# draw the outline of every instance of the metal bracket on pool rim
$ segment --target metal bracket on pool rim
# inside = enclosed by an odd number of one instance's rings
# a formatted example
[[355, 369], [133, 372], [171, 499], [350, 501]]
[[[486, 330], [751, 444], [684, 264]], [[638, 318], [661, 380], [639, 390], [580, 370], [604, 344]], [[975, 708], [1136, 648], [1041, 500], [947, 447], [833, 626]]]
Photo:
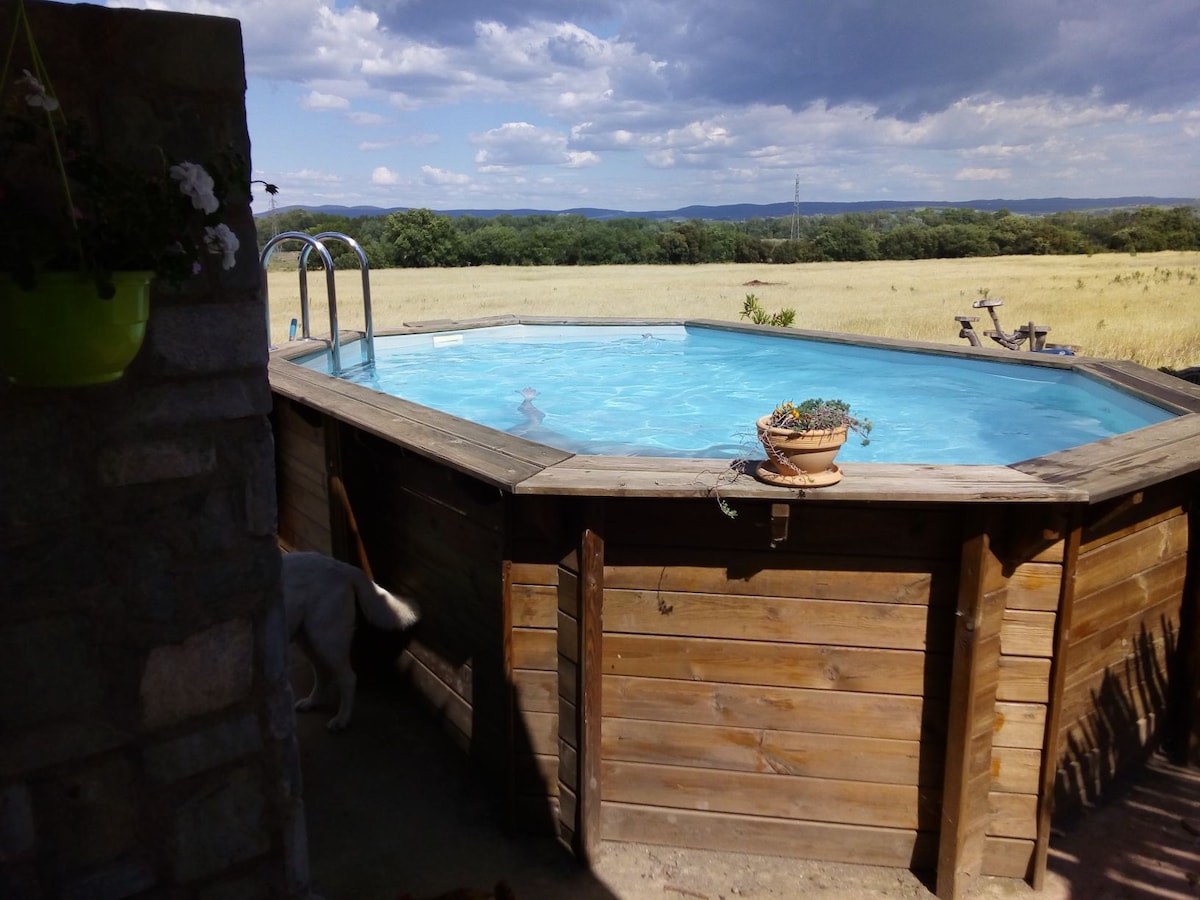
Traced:
[[771, 547], [773, 548], [786, 541], [788, 537], [790, 514], [790, 505], [785, 503], [772, 503], [770, 513], [771, 519], [770, 523], [771, 529]]

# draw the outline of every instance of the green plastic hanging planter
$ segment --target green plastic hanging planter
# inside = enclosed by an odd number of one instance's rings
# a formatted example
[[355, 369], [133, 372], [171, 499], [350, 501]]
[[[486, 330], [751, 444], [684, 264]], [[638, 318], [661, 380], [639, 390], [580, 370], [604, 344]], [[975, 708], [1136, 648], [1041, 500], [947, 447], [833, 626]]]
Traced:
[[15, 384], [33, 387], [68, 387], [101, 384], [119, 380], [142, 346], [149, 314], [149, 287], [153, 272], [114, 272], [115, 295], [110, 299], [99, 299], [93, 279], [74, 273], [41, 273], [34, 290], [24, 291], [6, 277], [0, 278], [0, 370]]

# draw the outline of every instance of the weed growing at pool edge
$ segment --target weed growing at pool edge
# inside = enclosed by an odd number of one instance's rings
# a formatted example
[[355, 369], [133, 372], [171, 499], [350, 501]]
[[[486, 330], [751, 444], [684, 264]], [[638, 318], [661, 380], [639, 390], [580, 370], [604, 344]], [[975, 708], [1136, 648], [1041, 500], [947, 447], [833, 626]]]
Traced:
[[790, 327], [795, 321], [796, 312], [795, 308], [784, 308], [772, 314], [763, 309], [756, 296], [752, 293], [748, 293], [744, 301], [742, 310], [739, 318], [749, 319], [753, 324], [768, 325], [779, 327]]

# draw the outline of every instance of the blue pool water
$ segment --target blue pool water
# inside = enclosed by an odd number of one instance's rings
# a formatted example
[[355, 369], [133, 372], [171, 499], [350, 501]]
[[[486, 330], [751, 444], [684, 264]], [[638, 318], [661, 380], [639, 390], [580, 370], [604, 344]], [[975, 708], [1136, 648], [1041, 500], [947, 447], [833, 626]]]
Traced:
[[[511, 325], [454, 332], [377, 338], [375, 367], [350, 369], [343, 377], [401, 398], [565, 450], [589, 454], [761, 459], [753, 422], [781, 401], [815, 397], [843, 399], [874, 425], [869, 446], [860, 446], [853, 434], [838, 459], [853, 461], [966, 464], [1009, 464], [1167, 420], [1172, 413], [1080, 373], [1063, 369], [830, 343], [762, 334], [676, 326], [563, 326]], [[327, 369], [324, 355], [304, 364]], [[342, 359], [349, 366], [356, 354], [347, 352]]]

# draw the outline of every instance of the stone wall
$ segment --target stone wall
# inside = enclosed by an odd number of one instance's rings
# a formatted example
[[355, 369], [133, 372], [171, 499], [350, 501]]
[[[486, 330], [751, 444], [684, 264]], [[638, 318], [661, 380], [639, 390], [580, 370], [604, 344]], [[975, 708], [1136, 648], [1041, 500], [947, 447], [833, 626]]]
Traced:
[[[280, 596], [266, 338], [249, 196], [235, 201], [231, 222], [242, 244], [234, 270], [178, 290], [155, 289], [146, 343], [122, 381], [72, 390], [0, 387], [0, 898], [287, 898], [307, 896], [307, 855]], [[65, 110], [87, 118], [107, 148], [156, 142], [174, 159], [202, 160], [229, 144], [249, 158], [241, 36], [236, 20], [28, 1], [37, 41]], [[0, 4], [0, 35], [11, 36], [15, 3]]]

